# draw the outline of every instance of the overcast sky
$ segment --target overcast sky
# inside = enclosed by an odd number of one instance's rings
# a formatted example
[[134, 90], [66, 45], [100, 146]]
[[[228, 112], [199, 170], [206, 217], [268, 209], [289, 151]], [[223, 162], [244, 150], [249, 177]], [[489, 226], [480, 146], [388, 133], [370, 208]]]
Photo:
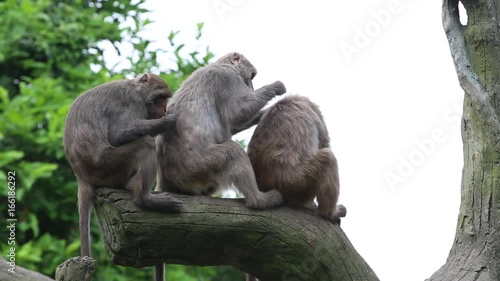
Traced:
[[[463, 165], [460, 120], [462, 109], [463, 92], [459, 86], [445, 35], [441, 23], [441, 1], [429, 0], [289, 1], [237, 0], [179, 1], [149, 0], [145, 6], [155, 11], [149, 17], [156, 22], [145, 35], [164, 46], [170, 30], [181, 30], [178, 42], [187, 42], [190, 49], [197, 46], [193, 40], [198, 22], [205, 22], [201, 46], [209, 45], [217, 58], [234, 50], [242, 53], [259, 69], [253, 85], [257, 88], [281, 79], [289, 93], [307, 96], [321, 107], [329, 130], [332, 148], [339, 161], [341, 182], [340, 202], [348, 208], [348, 214], [341, 226], [355, 247], [383, 281], [404, 281], [425, 280], [444, 263], [453, 242], [459, 207], [461, 171]], [[235, 138], [250, 140], [251, 130]], [[162, 59], [160, 69], [168, 64], [168, 59]]]

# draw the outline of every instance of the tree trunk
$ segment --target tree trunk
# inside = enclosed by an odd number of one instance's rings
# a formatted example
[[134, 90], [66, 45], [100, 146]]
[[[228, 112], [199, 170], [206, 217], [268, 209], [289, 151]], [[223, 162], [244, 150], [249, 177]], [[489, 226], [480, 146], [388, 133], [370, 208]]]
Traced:
[[132, 201], [131, 195], [128, 191], [98, 188], [95, 210], [108, 254], [115, 264], [136, 267], [144, 267], [164, 263], [205, 266], [212, 265], [231, 265], [255, 276], [263, 281], [297, 281], [301, 280], [322, 281], [350, 281], [378, 280], [375, 274], [353, 247], [340, 227], [329, 222], [306, 210], [293, 210], [285, 207], [259, 211], [248, 209], [241, 200], [224, 199], [200, 196], [175, 196], [184, 201], [183, 211], [178, 214], [167, 214], [140, 210]]
[[458, 0], [443, 0], [443, 23], [460, 83], [465, 92], [464, 111], [462, 122], [462, 135], [464, 147], [464, 163], [461, 192], [461, 204], [455, 240], [446, 263], [428, 280], [465, 281], [500, 281], [500, 120], [500, 28], [498, 20], [500, 16], [500, 0], [462, 0], [468, 16], [468, 23], [464, 26], [459, 22]]

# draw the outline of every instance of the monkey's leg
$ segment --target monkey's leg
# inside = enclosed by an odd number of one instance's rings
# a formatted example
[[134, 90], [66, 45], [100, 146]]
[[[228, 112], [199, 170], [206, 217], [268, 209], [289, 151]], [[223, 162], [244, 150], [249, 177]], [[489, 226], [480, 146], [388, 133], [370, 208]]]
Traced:
[[323, 148], [313, 155], [306, 166], [306, 174], [311, 182], [315, 182], [318, 186], [318, 192], [317, 196], [318, 202], [318, 214], [330, 220], [334, 220], [337, 209], [337, 204], [339, 193], [339, 180], [337, 160], [329, 148]]
[[154, 156], [152, 157], [147, 157], [150, 155], [146, 154], [141, 156], [146, 159], [136, 165], [138, 165], [136, 174], [132, 177], [127, 185], [128, 188], [133, 190], [134, 202], [139, 206], [147, 209], [164, 212], [178, 212], [182, 207], [182, 202], [165, 192], [155, 193], [151, 192], [156, 173], [156, 165]]
[[246, 276], [246, 281], [259, 281], [257, 278], [247, 273]]
[[217, 184], [221, 186], [229, 186], [233, 183], [245, 197], [246, 205], [251, 208], [265, 208], [279, 205], [283, 203], [283, 198], [278, 190], [273, 190], [266, 193], [259, 191], [251, 164], [249, 159], [242, 147], [234, 141], [228, 141], [219, 145], [215, 145], [204, 151], [204, 161], [203, 165], [214, 173]]
[[90, 235], [90, 217], [92, 202], [94, 194], [94, 189], [91, 185], [87, 183], [82, 180], [78, 180], [78, 201], [79, 221], [79, 225], [81, 248], [81, 256], [91, 256]]

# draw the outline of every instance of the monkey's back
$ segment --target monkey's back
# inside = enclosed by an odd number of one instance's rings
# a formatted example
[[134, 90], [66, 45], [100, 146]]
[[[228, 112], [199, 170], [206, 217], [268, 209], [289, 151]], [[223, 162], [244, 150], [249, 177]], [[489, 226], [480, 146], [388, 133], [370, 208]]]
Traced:
[[[108, 135], [110, 127], [115, 120], [110, 120], [108, 116], [117, 116], [120, 114], [135, 114], [136, 110], [132, 110], [128, 107], [124, 107], [121, 103], [130, 103], [134, 97], [130, 93], [134, 90], [127, 80], [116, 80], [95, 87], [84, 92], [75, 99], [68, 112], [65, 125], [63, 140], [65, 153], [67, 158], [74, 170], [77, 176], [86, 174], [99, 173], [103, 172], [103, 177], [110, 173], [115, 169], [119, 169], [121, 165], [117, 165], [114, 155], [135, 153], [146, 146], [154, 153], [154, 141], [152, 137], [146, 136], [128, 144], [120, 147], [114, 147], [109, 144]], [[125, 112], [116, 113], [121, 110]]]
[[217, 88], [224, 83], [225, 78], [224, 74], [225, 68], [217, 65], [209, 65], [195, 71], [182, 85], [175, 95], [170, 100], [167, 107], [167, 113], [176, 115], [178, 120], [176, 124], [176, 132], [164, 138], [169, 140], [166, 142], [161, 141], [164, 151], [164, 160], [168, 163], [171, 168], [166, 172], [175, 176], [177, 169], [185, 170], [189, 165], [189, 161], [198, 159], [205, 149], [211, 145], [220, 144], [231, 138], [230, 128], [228, 123], [224, 121], [221, 112], [223, 105], [217, 103], [219, 93]]
[[[320, 128], [324, 123], [317, 106], [308, 99], [300, 96], [292, 95], [284, 98], [268, 109], [257, 126], [248, 147], [248, 154], [254, 170], [259, 188], [265, 191], [276, 189], [282, 191], [286, 189], [289, 193], [295, 189], [302, 190], [302, 186], [306, 184], [306, 176], [304, 168], [309, 160], [320, 148]], [[312, 190], [310, 196], [314, 197]]]
[[243, 83], [235, 68], [228, 64], [212, 63], [195, 71], [192, 75], [185, 80], [179, 89], [170, 100], [167, 107], [167, 114], [176, 114], [177, 118], [175, 134], [161, 135], [157, 138], [157, 153], [159, 161], [161, 167], [169, 167], [162, 170], [162, 175], [166, 182], [170, 182], [183, 192], [195, 194], [203, 194], [210, 187], [216, 185], [212, 173], [196, 172], [191, 172], [199, 166], [201, 159], [205, 158], [207, 153], [213, 146], [223, 144], [231, 139], [231, 121], [228, 116], [228, 107], [237, 102], [242, 94], [238, 89]]
[[78, 96], [72, 104], [67, 114], [64, 133], [64, 139], [65, 145], [78, 145], [84, 142], [88, 142], [95, 144], [107, 142], [109, 121], [108, 116], [116, 112], [115, 107], [119, 107], [120, 100], [125, 99], [128, 91], [119, 91], [128, 87], [126, 80], [117, 80], [97, 86], [84, 92]]

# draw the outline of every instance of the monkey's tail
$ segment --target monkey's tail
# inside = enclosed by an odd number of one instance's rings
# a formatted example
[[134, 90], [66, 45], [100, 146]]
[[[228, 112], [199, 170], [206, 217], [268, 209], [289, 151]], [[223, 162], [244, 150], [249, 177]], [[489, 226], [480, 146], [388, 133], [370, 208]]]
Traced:
[[[311, 157], [306, 165], [305, 170], [308, 181], [312, 186], [317, 186], [318, 191], [317, 195], [318, 203], [318, 213], [319, 215], [328, 219], [333, 220], [337, 212], [337, 204], [339, 193], [339, 178], [337, 161], [333, 153], [330, 148], [324, 148], [319, 150], [314, 154]], [[339, 213], [340, 216], [345, 215], [345, 207], [340, 204]]]
[[257, 278], [247, 273], [246, 276], [246, 281], [259, 281]]
[[91, 256], [90, 235], [90, 220], [91, 210], [94, 194], [94, 189], [91, 185], [86, 182], [82, 180], [78, 180], [78, 200], [79, 222], [80, 237], [81, 247], [81, 256]]

